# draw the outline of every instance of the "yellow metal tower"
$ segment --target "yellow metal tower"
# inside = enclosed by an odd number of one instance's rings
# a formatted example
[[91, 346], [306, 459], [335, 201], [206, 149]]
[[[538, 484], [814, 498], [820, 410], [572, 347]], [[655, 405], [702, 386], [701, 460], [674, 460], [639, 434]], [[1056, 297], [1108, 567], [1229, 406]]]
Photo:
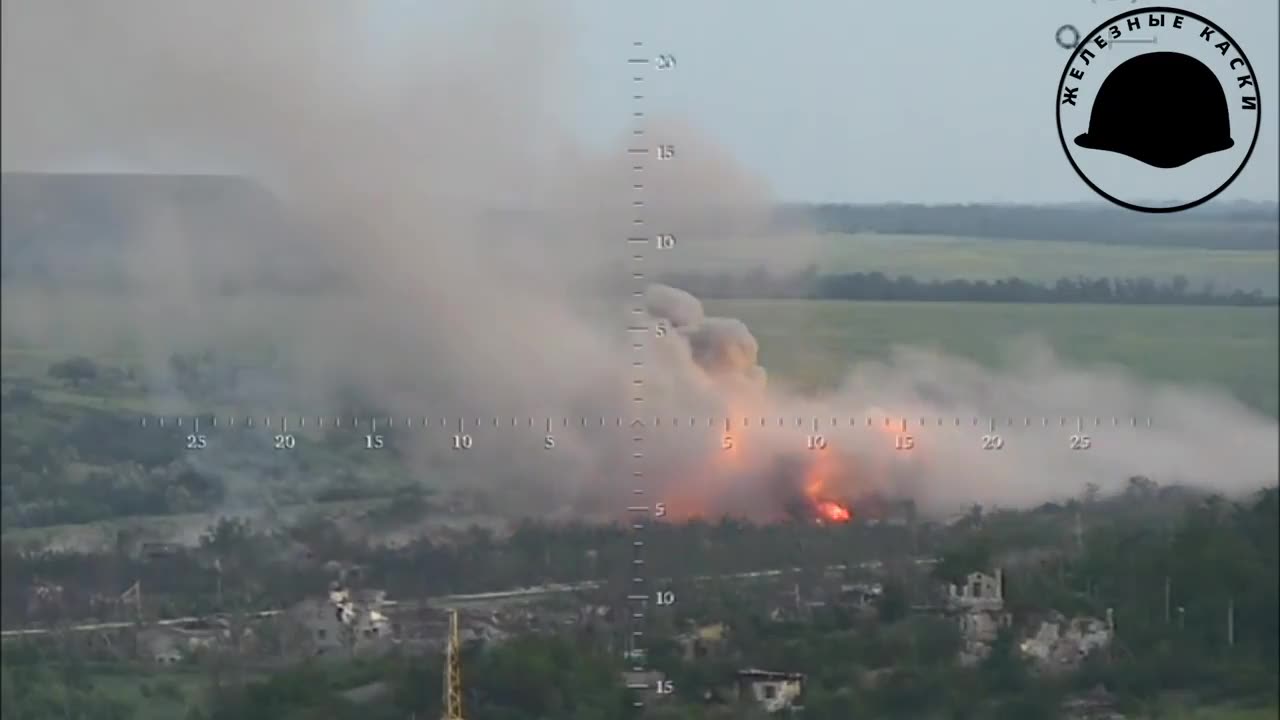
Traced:
[[447, 641], [444, 674], [444, 692], [445, 706], [442, 720], [464, 720], [462, 709], [462, 683], [460, 661], [460, 641], [457, 610], [450, 610], [449, 636]]

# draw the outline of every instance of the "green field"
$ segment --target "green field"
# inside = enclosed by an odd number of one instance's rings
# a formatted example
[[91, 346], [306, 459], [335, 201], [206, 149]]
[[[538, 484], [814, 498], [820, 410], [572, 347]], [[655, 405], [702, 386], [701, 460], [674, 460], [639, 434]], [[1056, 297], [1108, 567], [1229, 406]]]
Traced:
[[[1002, 360], [1010, 343], [1029, 336], [1045, 339], [1062, 358], [1075, 363], [1119, 365], [1146, 379], [1184, 384], [1208, 384], [1226, 388], [1251, 405], [1276, 416], [1280, 313], [1276, 307], [1255, 308], [1117, 305], [736, 300], [706, 302], [708, 314], [740, 318], [760, 341], [761, 362], [773, 378], [807, 389], [835, 384], [852, 363], [865, 359], [884, 359], [895, 344], [930, 347], [989, 364]], [[135, 411], [156, 410], [137, 397], [85, 398], [69, 393], [44, 375], [49, 364], [76, 352], [86, 352], [107, 363], [121, 365], [135, 358], [138, 329], [124, 306], [110, 299], [87, 296], [71, 304], [78, 311], [59, 317], [59, 347], [36, 346], [12, 333], [21, 334], [20, 323], [6, 322], [2, 364], [5, 378], [34, 378], [53, 399]], [[287, 317], [303, 300], [273, 300], [269, 313], [251, 301], [228, 301], [213, 315], [226, 323], [227, 336], [240, 338], [255, 349], [249, 356], [271, 356], [260, 337], [273, 318]], [[5, 290], [6, 311], [39, 299], [22, 291]], [[309, 312], [323, 312], [323, 301], [307, 299]]]
[[[798, 248], [791, 258], [814, 263], [823, 273], [880, 271], [890, 276], [909, 275], [921, 279], [995, 279], [1011, 277], [1050, 283], [1062, 277], [1151, 277], [1165, 282], [1178, 274], [1188, 277], [1191, 290], [1198, 290], [1208, 281], [1219, 291], [1260, 289], [1265, 295], [1275, 295], [1280, 287], [1280, 252], [1107, 245], [1073, 242], [1002, 240], [945, 236], [874, 234], [825, 234], [815, 248]], [[730, 253], [723, 244], [699, 248], [695, 240], [688, 242], [677, 269], [730, 271], [737, 265], [769, 264], [765, 257], [750, 250]]]
[[707, 313], [742, 319], [760, 342], [760, 361], [773, 378], [805, 389], [834, 385], [854, 362], [885, 358], [895, 345], [929, 347], [989, 364], [1000, 363], [1010, 343], [1029, 336], [1045, 339], [1064, 360], [1078, 364], [1122, 366], [1138, 377], [1160, 382], [1215, 385], [1229, 390], [1245, 402], [1275, 417], [1278, 411], [1278, 308], [1241, 308], [1087, 305], [1052, 305], [752, 300], [707, 302]]

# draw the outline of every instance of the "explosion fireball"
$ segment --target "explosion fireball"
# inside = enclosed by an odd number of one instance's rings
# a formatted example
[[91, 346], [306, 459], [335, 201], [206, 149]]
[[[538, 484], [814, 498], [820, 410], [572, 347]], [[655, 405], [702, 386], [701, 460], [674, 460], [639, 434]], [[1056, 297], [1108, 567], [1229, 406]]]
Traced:
[[831, 500], [818, 500], [816, 506], [818, 517], [818, 522], [823, 523], [844, 523], [849, 522], [852, 518], [852, 513], [850, 508], [835, 501]]
[[804, 491], [812, 506], [817, 522], [824, 524], [829, 523], [845, 523], [851, 521], [852, 513], [848, 505], [833, 499], [829, 495], [832, 491], [832, 485], [848, 478], [843, 477], [838, 457], [833, 453], [824, 449], [816, 452], [815, 458], [810, 464], [806, 473]]

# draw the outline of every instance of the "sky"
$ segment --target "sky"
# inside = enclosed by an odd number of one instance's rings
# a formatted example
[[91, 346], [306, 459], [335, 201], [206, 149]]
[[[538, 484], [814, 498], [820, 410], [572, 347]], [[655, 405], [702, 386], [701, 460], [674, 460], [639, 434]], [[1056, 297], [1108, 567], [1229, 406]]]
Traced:
[[[1129, 0], [915, 0], [911, 2], [856, 0], [573, 0], [547, 1], [546, 22], [560, 24], [567, 88], [546, 100], [559, 120], [583, 140], [604, 148], [628, 135], [633, 124], [633, 41], [643, 41], [645, 55], [674, 54], [678, 65], [670, 72], [648, 71], [643, 92], [648, 114], [676, 116], [715, 138], [738, 162], [767, 182], [778, 200], [811, 202], [1026, 203], [1101, 201], [1072, 170], [1059, 143], [1055, 121], [1056, 87], [1071, 52], [1055, 44], [1056, 29], [1070, 23], [1085, 32], [1111, 16], [1139, 5]], [[1262, 109], [1262, 130], [1250, 163], [1218, 200], [1275, 201], [1280, 194], [1280, 168], [1276, 112], [1280, 4], [1273, 0], [1184, 0], [1180, 6], [1205, 15], [1228, 31], [1248, 55], [1258, 77]], [[507, 2], [462, 2], [458, 0], [369, 0], [363, 4], [367, 25], [347, 52], [367, 51], [391, 67], [400, 51], [432, 42], [433, 32], [459, 37], [462, 24], [519, 24]], [[1148, 196], [1160, 198], [1162, 188], [1153, 184]]]
[[[768, 180], [781, 200], [831, 202], [1070, 202], [1099, 200], [1068, 165], [1057, 138], [1054, 111], [1057, 84], [1070, 53], [1055, 44], [1056, 29], [1070, 23], [1083, 33], [1136, 4], [1128, 0], [917, 0], [911, 3], [859, 0], [697, 0], [577, 1], [572, 6], [576, 106], [565, 113], [584, 135], [603, 141], [625, 130], [630, 119], [630, 70], [624, 61], [636, 39], [652, 52], [674, 53], [678, 67], [646, 83], [647, 110], [680, 114], [718, 139], [744, 164]], [[1219, 199], [1274, 201], [1280, 193], [1276, 113], [1280, 4], [1274, 0], [1184, 1], [1178, 6], [1204, 15], [1224, 28], [1242, 46], [1259, 76], [1264, 121], [1251, 163]], [[389, 40], [397, 28], [409, 28], [405, 13], [444, 18], [439, 6], [400, 0], [382, 6], [373, 22], [384, 22]]]

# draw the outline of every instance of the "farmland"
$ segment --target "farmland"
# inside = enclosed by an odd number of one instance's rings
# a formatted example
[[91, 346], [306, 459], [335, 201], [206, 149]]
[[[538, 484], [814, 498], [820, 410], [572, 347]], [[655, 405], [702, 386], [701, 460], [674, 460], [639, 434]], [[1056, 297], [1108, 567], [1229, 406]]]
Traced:
[[[1274, 250], [1230, 250], [1181, 247], [1152, 247], [1041, 240], [1007, 240], [936, 235], [858, 234], [827, 234], [788, 257], [815, 264], [822, 273], [881, 272], [889, 276], [908, 275], [921, 280], [946, 279], [995, 279], [1018, 277], [1031, 282], [1052, 282], [1063, 277], [1148, 277], [1164, 283], [1177, 275], [1185, 276], [1195, 291], [1211, 282], [1217, 291], [1259, 290], [1266, 295], [1276, 295], [1280, 267], [1280, 253]], [[748, 248], [730, 253], [722, 246], [699, 248], [693, 238], [675, 270], [731, 272], [770, 262]]]
[[862, 360], [885, 359], [893, 346], [906, 345], [935, 349], [988, 364], [1000, 363], [1010, 343], [1025, 337], [1043, 338], [1065, 361], [1079, 364], [1120, 366], [1148, 381], [1223, 387], [1252, 406], [1275, 417], [1277, 413], [1277, 308], [1234, 308], [871, 302], [745, 300], [707, 302], [708, 313], [742, 319], [760, 342], [760, 361], [774, 379], [807, 390], [833, 385], [852, 364]]
[[[1089, 365], [1117, 365], [1148, 381], [1184, 384], [1207, 384], [1225, 388], [1247, 403], [1274, 416], [1277, 412], [1278, 308], [1251, 308], [1064, 304], [945, 303], [754, 300], [707, 301], [707, 314], [743, 319], [760, 343], [761, 363], [777, 381], [808, 390], [834, 385], [854, 362], [886, 358], [891, 348], [900, 345], [931, 348], [988, 364], [1001, 362], [1010, 343], [1028, 337], [1044, 339], [1067, 362]], [[156, 411], [154, 401], [126, 395], [88, 400], [48, 382], [44, 375], [49, 365], [72, 353], [90, 353], [105, 364], [122, 365], [136, 360], [136, 327], [131, 327], [127, 310], [105, 298], [84, 298], [69, 304], [86, 311], [57, 317], [59, 348], [44, 345], [45, 332], [25, 337], [23, 323], [6, 321], [2, 364], [6, 381], [24, 377], [45, 384], [50, 399], [74, 404], [87, 401], [100, 408], [107, 403], [125, 412]], [[271, 312], [237, 313], [236, 300], [209, 317], [237, 317], [241, 323], [289, 314], [299, 301], [280, 299]], [[272, 354], [254, 331], [240, 327], [243, 360], [260, 361]], [[14, 309], [38, 299], [20, 291], [7, 290], [5, 304]], [[224, 344], [219, 352], [234, 350]]]

